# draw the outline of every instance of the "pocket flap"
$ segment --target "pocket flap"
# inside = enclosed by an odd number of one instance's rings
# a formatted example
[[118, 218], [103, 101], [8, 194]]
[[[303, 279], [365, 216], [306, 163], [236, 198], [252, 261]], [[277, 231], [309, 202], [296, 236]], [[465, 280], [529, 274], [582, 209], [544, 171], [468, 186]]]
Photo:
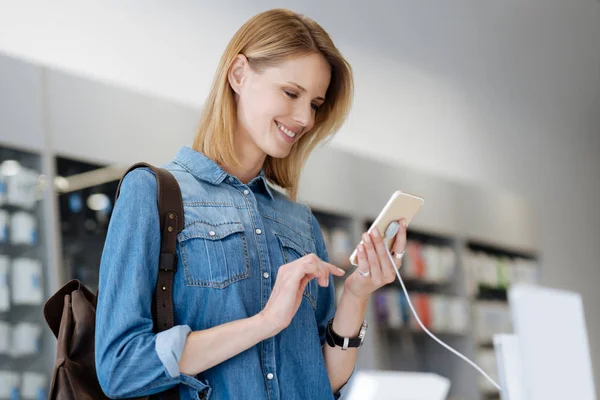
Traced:
[[187, 227], [179, 234], [178, 241], [184, 241], [193, 238], [201, 238], [209, 240], [220, 240], [232, 234], [245, 232], [242, 223], [224, 223], [215, 225], [200, 221], [198, 221]]
[[297, 253], [300, 257], [302, 257], [310, 253], [311, 252], [307, 251], [300, 245], [291, 239], [278, 233], [274, 233], [280, 242], [282, 247], [285, 247], [291, 249]]

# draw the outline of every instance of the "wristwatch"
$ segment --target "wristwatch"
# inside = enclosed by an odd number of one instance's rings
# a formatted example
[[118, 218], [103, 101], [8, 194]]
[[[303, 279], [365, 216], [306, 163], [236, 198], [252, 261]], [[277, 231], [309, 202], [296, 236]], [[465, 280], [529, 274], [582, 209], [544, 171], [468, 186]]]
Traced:
[[354, 338], [349, 338], [340, 336], [332, 329], [333, 317], [328, 323], [326, 331], [326, 341], [330, 347], [340, 346], [344, 351], [350, 348], [357, 348], [362, 346], [366, 333], [368, 326], [367, 320], [364, 320], [359, 333], [358, 337]]

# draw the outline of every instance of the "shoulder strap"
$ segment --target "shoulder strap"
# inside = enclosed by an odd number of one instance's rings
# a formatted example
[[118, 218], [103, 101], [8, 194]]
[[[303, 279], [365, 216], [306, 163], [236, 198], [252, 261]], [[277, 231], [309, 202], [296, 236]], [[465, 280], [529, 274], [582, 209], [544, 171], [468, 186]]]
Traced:
[[[177, 235], [184, 227], [183, 207], [180, 188], [176, 180], [171, 173], [164, 169], [156, 167], [147, 163], [140, 162], [131, 166], [123, 176], [138, 168], [148, 168], [153, 171], [157, 179], [158, 195], [158, 206], [161, 236], [161, 244], [157, 285], [154, 298], [155, 326], [157, 332], [163, 331], [174, 326], [172, 296], [173, 278], [177, 268], [176, 249]], [[119, 195], [122, 179], [116, 191], [116, 199]]]
[[[141, 162], [133, 165], [127, 170], [123, 176], [135, 169], [145, 167], [153, 171], [156, 177], [158, 190], [158, 207], [161, 236], [161, 244], [157, 284], [155, 289], [152, 309], [153, 313], [155, 332], [161, 332], [174, 326], [173, 293], [173, 286], [174, 276], [177, 269], [177, 258], [176, 254], [177, 234], [184, 228], [184, 219], [182, 198], [179, 184], [169, 171]], [[179, 394], [177, 386], [161, 394], [164, 399], [179, 399]], [[116, 200], [120, 194], [121, 178], [116, 193]]]

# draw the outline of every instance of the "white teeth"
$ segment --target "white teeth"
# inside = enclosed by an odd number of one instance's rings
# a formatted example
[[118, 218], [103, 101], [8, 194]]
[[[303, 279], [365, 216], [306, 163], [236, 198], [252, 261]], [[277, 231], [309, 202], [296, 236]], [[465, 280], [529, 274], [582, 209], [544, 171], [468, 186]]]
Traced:
[[297, 135], [295, 133], [290, 131], [283, 126], [278, 123], [276, 123], [276, 124], [282, 132], [283, 132], [288, 136], [292, 138], [293, 138]]

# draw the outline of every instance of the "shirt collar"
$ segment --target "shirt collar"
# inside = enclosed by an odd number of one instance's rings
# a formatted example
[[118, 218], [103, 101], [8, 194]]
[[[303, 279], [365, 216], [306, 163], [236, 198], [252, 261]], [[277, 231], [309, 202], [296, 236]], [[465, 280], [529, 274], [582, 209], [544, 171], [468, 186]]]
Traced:
[[[225, 171], [216, 163], [204, 154], [184, 145], [178, 152], [174, 160], [182, 165], [192, 174], [196, 177], [204, 181], [217, 186], [227, 179], [233, 182], [239, 181]], [[248, 185], [249, 186], [256, 184], [257, 186], [262, 185], [271, 199], [275, 199], [268, 183], [263, 168], [260, 172]]]

